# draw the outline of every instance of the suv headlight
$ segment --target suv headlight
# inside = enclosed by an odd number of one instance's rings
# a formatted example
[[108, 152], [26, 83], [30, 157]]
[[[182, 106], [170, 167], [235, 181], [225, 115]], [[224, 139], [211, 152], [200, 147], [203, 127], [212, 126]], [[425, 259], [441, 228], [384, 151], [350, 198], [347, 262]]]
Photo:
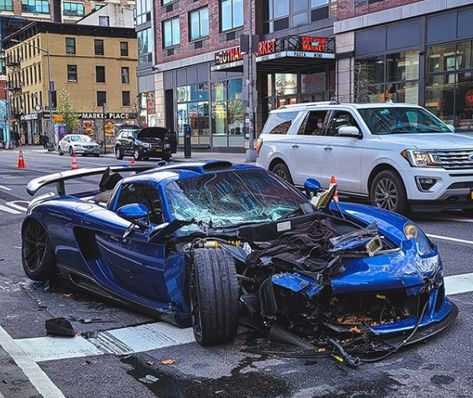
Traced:
[[423, 151], [409, 150], [402, 150], [401, 154], [410, 164], [413, 167], [438, 167], [431, 153]]
[[145, 148], [150, 148], [150, 144], [148, 143], [141, 143], [141, 146]]

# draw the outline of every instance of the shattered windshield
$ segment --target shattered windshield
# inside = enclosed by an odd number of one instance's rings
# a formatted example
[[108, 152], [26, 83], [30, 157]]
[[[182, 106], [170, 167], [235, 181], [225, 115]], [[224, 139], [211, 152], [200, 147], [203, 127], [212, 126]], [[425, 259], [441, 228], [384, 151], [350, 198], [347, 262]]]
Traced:
[[306, 209], [308, 202], [300, 193], [264, 170], [244, 170], [215, 173], [173, 182], [167, 185], [166, 193], [172, 215], [175, 219], [203, 221], [210, 224], [214, 227], [227, 227], [241, 224], [257, 222], [274, 221], [295, 215], [305, 214], [301, 206]]
[[372, 134], [431, 133], [447, 133], [451, 132], [447, 126], [433, 115], [421, 108], [397, 107], [379, 107], [373, 108], [359, 109], [359, 112], [369, 128]]

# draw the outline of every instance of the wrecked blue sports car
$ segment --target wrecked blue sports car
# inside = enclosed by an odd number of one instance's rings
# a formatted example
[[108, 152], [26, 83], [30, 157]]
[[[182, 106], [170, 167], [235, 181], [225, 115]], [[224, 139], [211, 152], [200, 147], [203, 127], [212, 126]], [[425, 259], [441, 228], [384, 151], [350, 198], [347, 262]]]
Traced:
[[[445, 295], [441, 261], [437, 249], [414, 223], [397, 214], [359, 204], [338, 203], [332, 199], [333, 189], [323, 192], [315, 180], [308, 180], [303, 193], [267, 171], [254, 166], [209, 161], [198, 163], [164, 164], [157, 168], [126, 166], [74, 170], [41, 177], [28, 182], [27, 190], [32, 196], [44, 185], [56, 184], [57, 192], [42, 195], [32, 201], [22, 227], [22, 255], [24, 270], [32, 280], [46, 280], [59, 275], [90, 291], [152, 313], [181, 327], [193, 326], [196, 341], [203, 345], [221, 344], [233, 340], [242, 322], [269, 337], [268, 341], [292, 344], [302, 356], [317, 353], [331, 355], [352, 366], [392, 354], [405, 345], [430, 336], [446, 328], [457, 317], [458, 309]], [[98, 191], [69, 195], [65, 191], [65, 181], [91, 175], [102, 175]], [[123, 179], [124, 173], [134, 173]]]

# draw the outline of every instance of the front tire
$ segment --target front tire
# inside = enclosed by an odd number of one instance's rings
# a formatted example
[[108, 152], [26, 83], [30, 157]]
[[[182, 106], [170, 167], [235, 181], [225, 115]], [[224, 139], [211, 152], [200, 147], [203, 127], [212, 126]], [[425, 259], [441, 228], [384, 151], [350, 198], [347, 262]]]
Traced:
[[135, 161], [143, 160], [142, 159], [142, 157], [140, 153], [138, 148], [135, 148], [133, 152], [133, 157]]
[[70, 146], [68, 151], [70, 156], [73, 156], [74, 151], [73, 150], [72, 146]]
[[238, 314], [239, 288], [234, 259], [222, 249], [197, 249], [194, 253], [190, 276], [190, 291], [193, 329], [196, 340], [201, 346], [209, 346], [231, 342], [235, 338], [238, 328]]
[[391, 170], [384, 170], [377, 174], [373, 180], [370, 189], [370, 198], [371, 204], [380, 208], [402, 214], [406, 214], [409, 212], [409, 208], [407, 196], [403, 181], [397, 173]]
[[116, 147], [115, 149], [115, 153], [116, 159], [121, 160], [123, 159], [124, 153], [123, 155], [123, 151], [120, 147]]
[[25, 273], [30, 279], [37, 281], [45, 281], [53, 278], [56, 274], [56, 260], [47, 232], [39, 221], [31, 219], [25, 225], [22, 231], [22, 262]]
[[271, 171], [276, 175], [282, 179], [290, 183], [290, 184], [294, 184], [293, 183], [292, 177], [288, 168], [285, 164], [281, 162], [272, 167], [270, 171]]

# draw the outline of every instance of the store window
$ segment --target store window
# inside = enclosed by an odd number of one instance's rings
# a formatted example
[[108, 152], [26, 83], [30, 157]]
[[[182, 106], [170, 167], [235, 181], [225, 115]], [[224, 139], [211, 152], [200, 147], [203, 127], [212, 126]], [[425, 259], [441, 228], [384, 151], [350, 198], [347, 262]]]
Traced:
[[130, 81], [129, 76], [130, 78], [129, 71], [129, 67], [121, 67], [121, 82], [125, 84], [128, 84]]
[[355, 65], [355, 102], [377, 102], [390, 100], [394, 102], [404, 102], [418, 104], [419, 55], [417, 50], [412, 50], [356, 60]]
[[244, 144], [244, 127], [245, 113], [242, 98], [242, 79], [230, 79], [232, 80], [222, 81], [212, 83], [212, 143], [214, 147], [242, 147]]
[[142, 30], [137, 33], [138, 57], [138, 63], [140, 64], [152, 62], [152, 52], [153, 44], [152, 33], [151, 28]]
[[427, 47], [426, 74], [425, 107], [448, 124], [452, 124], [459, 130], [473, 130], [473, 42], [469, 40], [456, 43], [450, 43]]
[[265, 0], [265, 11], [264, 33], [270, 33], [298, 26], [329, 18], [329, 0]]
[[185, 127], [189, 126], [191, 130], [191, 143], [194, 145], [201, 145], [210, 146], [209, 110], [209, 92], [208, 83], [200, 83], [196, 84], [177, 87], [177, 111], [178, 119], [179, 143], [183, 145], [183, 135]]
[[50, 10], [49, 1], [43, 0], [22, 0], [22, 12], [28, 13], [43, 14], [49, 14]]
[[65, 2], [63, 2], [63, 14], [64, 16], [75, 17], [82, 17], [85, 13], [85, 7], [83, 3]]
[[244, 16], [243, 0], [221, 0], [221, 5], [220, 9], [221, 17], [221, 30], [222, 32], [239, 28], [243, 26]]
[[94, 42], [94, 47], [95, 55], [104, 55], [104, 41], [101, 39], [95, 39]]
[[135, 16], [136, 14], [136, 24], [138, 25], [148, 22], [146, 21], [151, 21], [152, 1], [150, 0], [137, 0], [136, 3]]
[[66, 52], [68, 54], [75, 54], [76, 52], [76, 43], [75, 38], [65, 38], [65, 42]]
[[190, 13], [190, 40], [196, 40], [201, 39], [209, 35], [209, 24], [208, 7], [205, 7], [198, 10], [194, 11]]
[[297, 74], [284, 73], [275, 73], [275, 83], [276, 95], [278, 96], [297, 95]]
[[[67, 70], [68, 82], [77, 82], [77, 65], [67, 65]], [[35, 70], [36, 72], [36, 69]]]
[[0, 11], [13, 11], [13, 1], [11, 0], [0, 0]]
[[163, 48], [167, 48], [179, 45], [180, 43], [180, 21], [178, 17], [163, 22]]

